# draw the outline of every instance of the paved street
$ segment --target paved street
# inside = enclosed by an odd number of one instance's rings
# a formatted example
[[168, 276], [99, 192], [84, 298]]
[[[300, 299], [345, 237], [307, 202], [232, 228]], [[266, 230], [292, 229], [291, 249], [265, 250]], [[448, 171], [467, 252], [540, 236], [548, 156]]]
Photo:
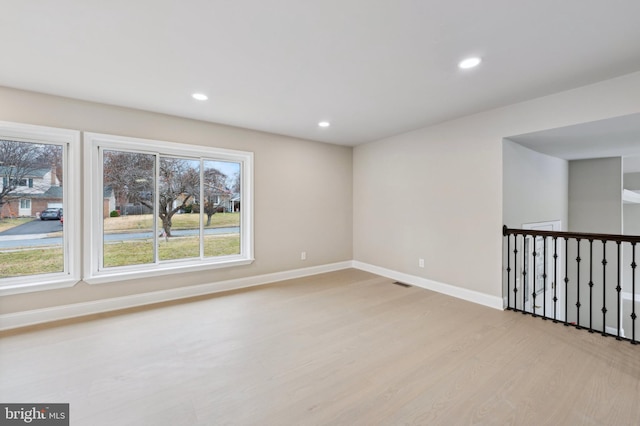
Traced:
[[[21, 247], [32, 247], [58, 245], [62, 243], [62, 237], [47, 237], [47, 233], [8, 235], [5, 233], [0, 233], [0, 249], [9, 249]], [[152, 237], [152, 232], [138, 232], [134, 233], [121, 233], [107, 234], [104, 239], [108, 242], [127, 241], [139, 239], [147, 239]], [[214, 235], [240, 233], [240, 227], [226, 227], [224, 228], [213, 228], [205, 230], [205, 235]], [[199, 230], [174, 230], [171, 234], [176, 237], [182, 236], [197, 235]], [[62, 229], [58, 222], [60, 228], [55, 230]]]
[[49, 220], [43, 221], [37, 219], [7, 230], [3, 232], [0, 232], [0, 236], [19, 235], [44, 234], [60, 231], [64, 228], [63, 227], [59, 220]]

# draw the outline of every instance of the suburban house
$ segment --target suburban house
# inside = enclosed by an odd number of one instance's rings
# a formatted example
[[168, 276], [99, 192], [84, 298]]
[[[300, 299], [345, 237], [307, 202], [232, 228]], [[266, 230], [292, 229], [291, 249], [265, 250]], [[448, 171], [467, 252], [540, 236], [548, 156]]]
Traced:
[[[13, 263], [23, 263], [35, 249], [11, 246], [14, 237], [0, 234], [0, 367], [0, 398], [28, 410], [41, 404], [70, 404], [71, 424], [210, 425], [259, 425], [640, 424], [640, 319], [640, 252], [634, 240], [640, 233], [640, 2], [565, 1], [339, 2], [131, 2], [125, 6], [19, 2], [4, 8], [0, 36], [5, 61], [0, 69], [0, 138], [33, 139], [63, 147], [66, 155], [64, 237], [54, 249], [65, 259], [56, 273], [11, 275]], [[165, 156], [203, 163], [211, 159], [241, 164], [242, 185], [217, 200], [240, 216], [240, 225], [223, 235], [206, 234], [202, 225], [191, 240], [135, 230], [137, 240], [108, 240], [103, 219], [125, 201], [104, 184], [104, 152], [137, 153], [157, 167]], [[44, 169], [28, 179], [1, 216], [30, 215], [61, 200], [54, 177]], [[557, 318], [537, 312], [560, 301], [563, 308]], [[618, 236], [623, 243], [600, 243], [596, 235]], [[543, 282], [542, 296], [536, 300], [539, 277]], [[233, 252], [215, 252], [233, 242]]]
[[[0, 217], [38, 217], [40, 212], [48, 208], [61, 208], [63, 199], [63, 188], [60, 183], [53, 168], [42, 168], [31, 170], [25, 174], [21, 174], [20, 182], [17, 182], [16, 189], [9, 193], [7, 202], [2, 207], [0, 213]], [[2, 181], [0, 184], [0, 191], [7, 186], [9, 178], [16, 173], [12, 173], [9, 167], [0, 166], [0, 176], [2, 176]]]
[[104, 196], [103, 205], [103, 217], [109, 217], [110, 213], [116, 209], [116, 200], [114, 190], [110, 187], [105, 187], [103, 191], [103, 198]]
[[228, 201], [227, 207], [227, 211], [232, 212], [236, 212], [240, 211], [241, 205], [241, 199], [239, 194], [235, 193], [233, 193]]

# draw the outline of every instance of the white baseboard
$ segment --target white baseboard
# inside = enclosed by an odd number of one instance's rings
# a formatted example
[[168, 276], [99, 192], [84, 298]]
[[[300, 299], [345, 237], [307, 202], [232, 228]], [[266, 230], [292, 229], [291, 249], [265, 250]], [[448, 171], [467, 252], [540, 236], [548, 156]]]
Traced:
[[501, 296], [492, 296], [482, 293], [442, 283], [416, 276], [399, 272], [357, 261], [353, 261], [353, 267], [362, 270], [412, 285], [437, 292], [499, 310], [504, 310], [503, 299]]
[[416, 286], [496, 309], [503, 310], [503, 302], [502, 297], [492, 296], [474, 291], [379, 267], [357, 261], [347, 261], [336, 263], [230, 280], [120, 297], [93, 301], [0, 315], [0, 331], [95, 314], [148, 305], [163, 302], [256, 286], [292, 279], [351, 268], [355, 268]]
[[243, 278], [192, 286], [100, 300], [59, 306], [54, 307], [0, 315], [0, 331], [66, 319], [158, 303], [232, 290], [262, 285], [280, 281], [298, 278], [350, 268], [354, 265], [350, 261], [336, 263], [286, 271]]
[[[618, 331], [616, 327], [605, 326], [605, 332], [611, 335], [616, 336]], [[620, 333], [620, 337], [625, 337], [624, 330], [625, 329], [621, 328]]]

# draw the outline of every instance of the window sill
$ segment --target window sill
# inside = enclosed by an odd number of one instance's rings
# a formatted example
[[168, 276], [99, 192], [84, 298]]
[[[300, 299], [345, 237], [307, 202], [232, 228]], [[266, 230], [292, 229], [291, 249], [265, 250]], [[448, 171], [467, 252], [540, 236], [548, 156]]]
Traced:
[[235, 257], [213, 262], [205, 263], [201, 261], [174, 263], [170, 263], [147, 265], [143, 267], [123, 268], [114, 268], [111, 270], [97, 272], [83, 279], [87, 284], [100, 284], [159, 276], [169, 274], [181, 273], [232, 267], [246, 265], [253, 263], [254, 258]]
[[42, 291], [49, 290], [72, 287], [80, 281], [78, 279], [70, 278], [50, 278], [42, 277], [42, 280], [38, 280], [37, 276], [28, 276], [29, 282], [20, 282], [20, 280], [14, 283], [0, 286], [0, 296], [5, 296]]

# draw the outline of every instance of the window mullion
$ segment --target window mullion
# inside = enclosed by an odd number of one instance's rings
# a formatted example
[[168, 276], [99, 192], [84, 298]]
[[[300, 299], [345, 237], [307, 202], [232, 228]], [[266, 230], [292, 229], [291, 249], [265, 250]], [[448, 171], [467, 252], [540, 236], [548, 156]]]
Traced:
[[204, 225], [204, 209], [205, 205], [204, 194], [204, 159], [200, 158], [200, 176], [199, 199], [199, 213], [200, 235], [200, 259], [204, 259], [204, 246], [205, 242]]
[[[62, 164], [62, 176], [63, 182], [69, 182], [68, 175], [68, 171], [69, 163], [68, 159], [69, 151], [69, 147], [68, 143], [63, 145], [62, 146], [62, 154], [61, 158]], [[64, 253], [70, 254], [71, 250], [69, 239], [63, 231], [62, 237]], [[64, 271], [70, 271], [70, 256], [66, 255], [63, 260], [64, 266]], [[63, 197], [62, 204], [63, 210], [63, 214], [68, 211], [68, 197]], [[32, 179], [30, 187], [33, 187]], [[53, 169], [51, 173], [54, 173]]]
[[[103, 165], [104, 163], [104, 148], [98, 146], [98, 153], [97, 164], [99, 165], [97, 173], [97, 179], [92, 189], [95, 195], [94, 202], [96, 216], [100, 210], [101, 212], [100, 205], [102, 199], [103, 189], [102, 191], [104, 175]], [[104, 220], [97, 220], [97, 227], [92, 225], [95, 230], [98, 231], [99, 239], [99, 247], [97, 251], [98, 257], [98, 270], [104, 270], [105, 243]]]
[[155, 153], [155, 180], [154, 185], [153, 208], [153, 234], [154, 242], [153, 247], [154, 261], [155, 265], [160, 263], [159, 254], [159, 236], [158, 227], [159, 193], [160, 171], [160, 153]]

